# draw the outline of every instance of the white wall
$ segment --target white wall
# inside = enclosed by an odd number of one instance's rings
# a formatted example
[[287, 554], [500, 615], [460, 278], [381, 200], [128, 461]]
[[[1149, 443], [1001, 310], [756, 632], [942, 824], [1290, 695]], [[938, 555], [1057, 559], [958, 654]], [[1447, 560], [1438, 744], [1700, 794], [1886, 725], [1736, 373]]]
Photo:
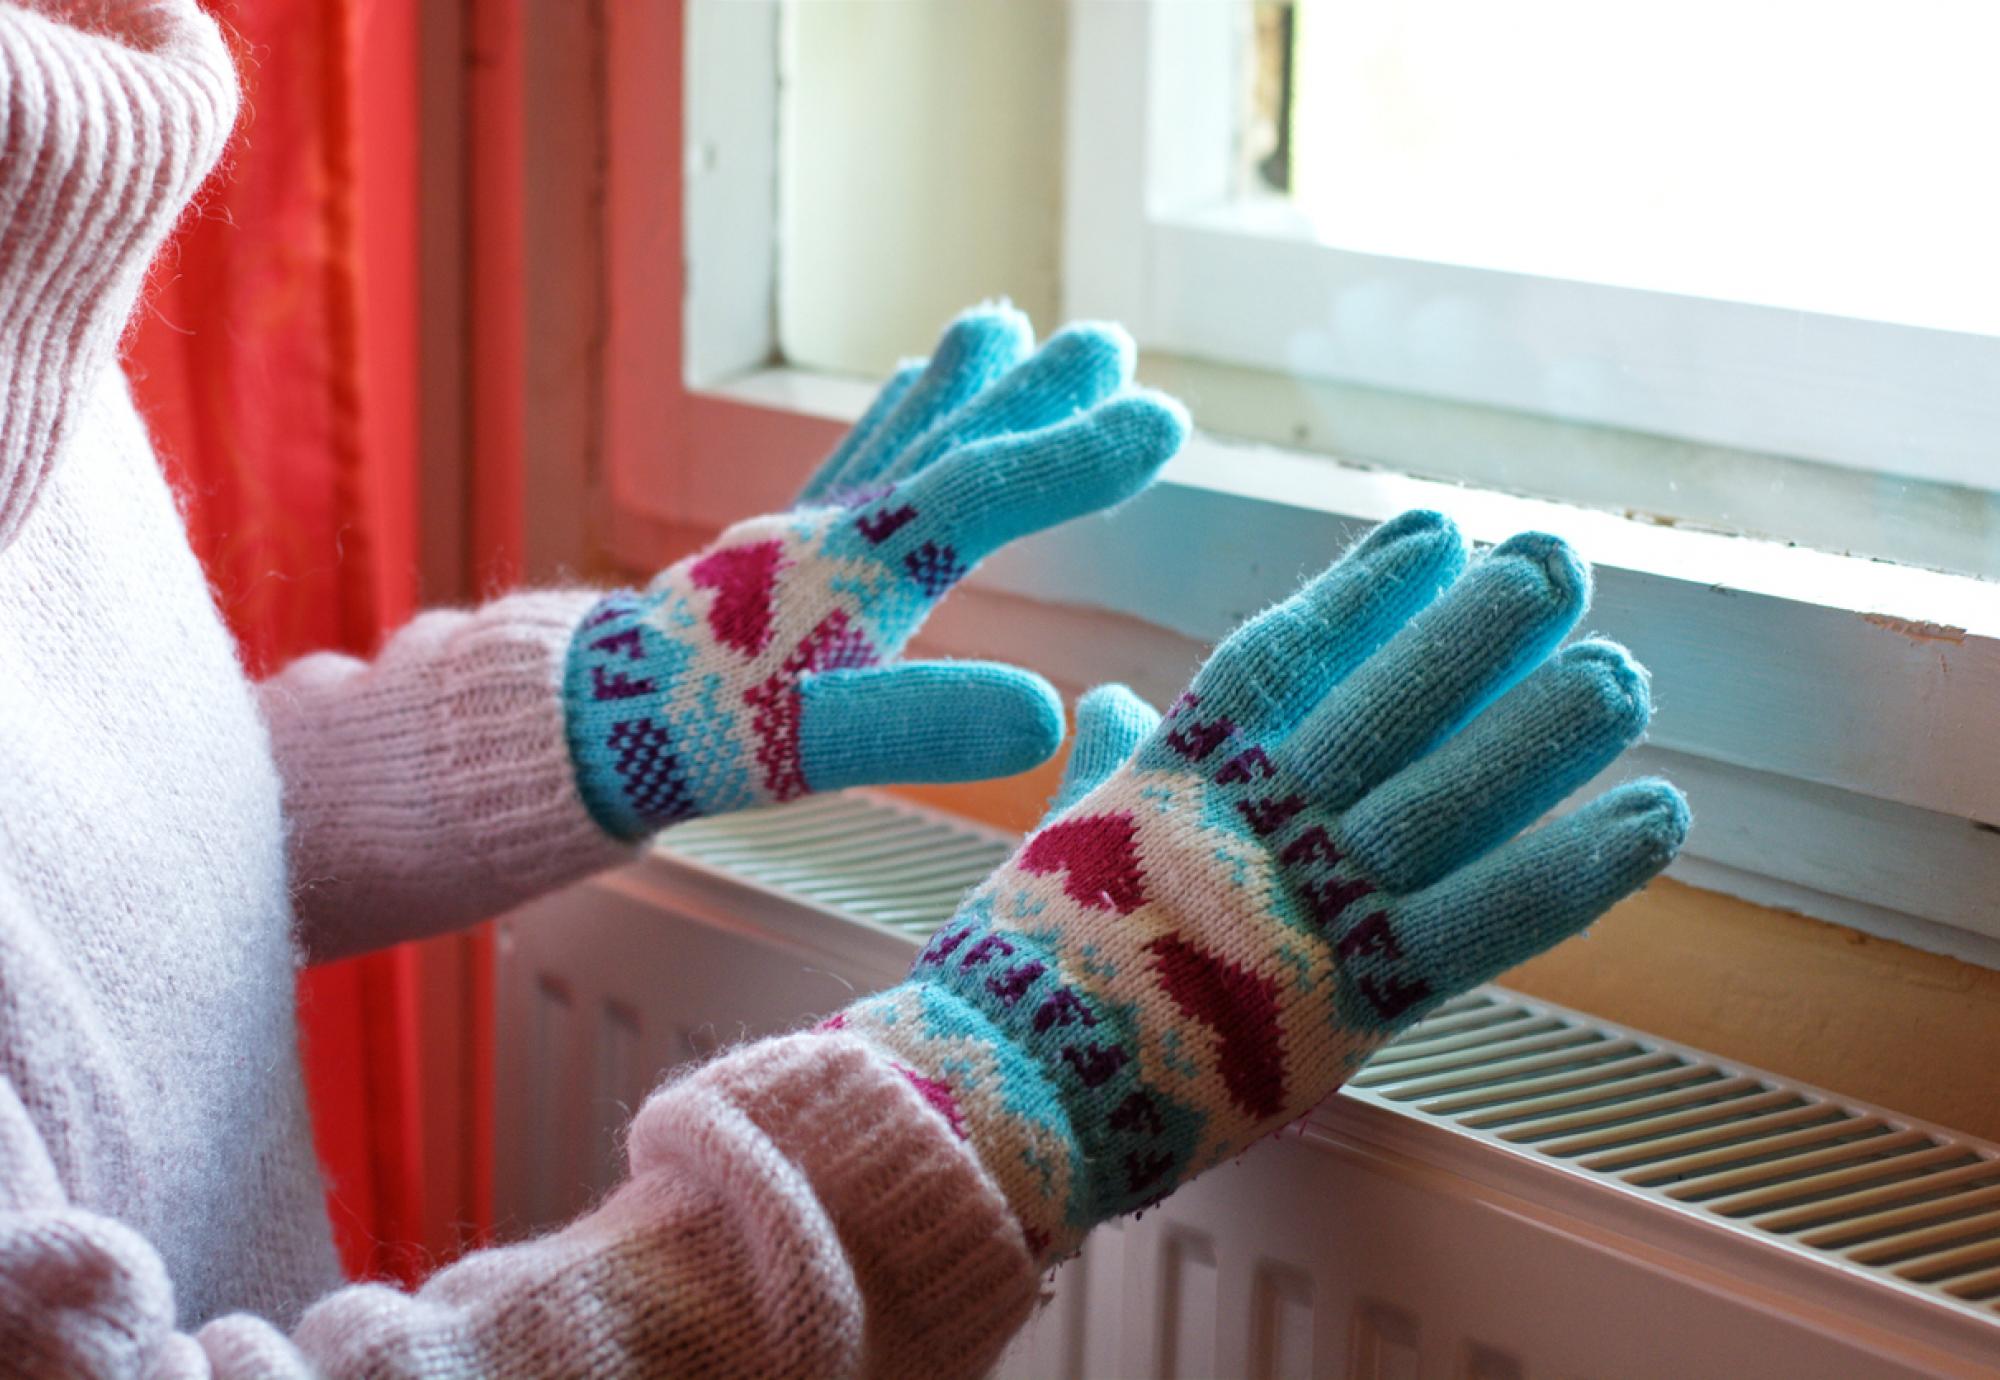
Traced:
[[1065, 14], [1062, 0], [803, 0], [793, 7], [789, 39], [779, 287], [779, 338], [788, 361], [833, 372], [878, 375], [903, 356], [926, 353], [939, 327], [962, 307], [986, 297], [1008, 295], [1046, 331], [1058, 312]]

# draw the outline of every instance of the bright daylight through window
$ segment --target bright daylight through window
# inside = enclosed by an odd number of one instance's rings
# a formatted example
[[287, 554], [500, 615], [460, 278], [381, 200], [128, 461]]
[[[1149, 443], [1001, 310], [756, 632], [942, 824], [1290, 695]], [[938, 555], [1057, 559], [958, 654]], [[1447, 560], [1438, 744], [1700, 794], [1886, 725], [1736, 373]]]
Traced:
[[1981, 334], [2000, 332], [2000, 281], [1992, 256], [2000, 237], [2000, 180], [1983, 174], [2000, 121], [2000, 85], [1992, 80], [1992, 56], [2000, 47], [2000, 8], [1974, 0], [1855, 3], [1851, 0], [1685, 0], [1635, 24], [1631, 7], [1576, 0], [1406, 0], [1402, 3], [1263, 6], [1261, 60], [1278, 69], [1287, 30], [1293, 46], [1285, 159], [1265, 164], [1324, 238], [1355, 250]]
[[[1234, 31], [1234, 154], [1226, 197], [1168, 207], [1149, 296], [1163, 302], [1146, 343], [1166, 353], [1251, 366], [1299, 387], [1216, 389], [1205, 423], [1371, 463], [1941, 569], [2000, 574], [2000, 281], [1990, 250], [2000, 239], [2000, 181], [1979, 174], [2000, 110], [1986, 60], [2000, 42], [2000, 10], [1968, 0], [1886, 4], [1692, 0], [1634, 24], [1632, 9], [1573, 0], [1413, 0], [1392, 4], [1244, 4]], [[1191, 25], [1189, 7], [1156, 6], [1154, 25]], [[1234, 305], [1208, 300], [1223, 280], [1238, 294]]]
[[[694, 104], [695, 132], [721, 155], [690, 189], [693, 376], [717, 387], [716, 454], [739, 455], [745, 416], [788, 427], [806, 412], [851, 419], [886, 371], [967, 302], [1007, 294], [1045, 330], [1066, 319], [1117, 320], [1140, 344], [1139, 379], [1186, 401], [1200, 432], [1148, 499], [982, 568], [979, 588], [1007, 599], [983, 616], [1072, 682], [1147, 680], [1166, 636], [1206, 646], [1367, 525], [1408, 506], [1441, 506], [1486, 541], [1535, 524], [1585, 544], [1598, 572], [1600, 631], [1633, 647], [1664, 689], [1643, 765], [1696, 788], [1707, 819], [1677, 866], [1698, 883], [1918, 943], [1992, 943], [1992, 832], [1973, 823], [2000, 818], [1988, 722], [2000, 674], [1990, 584], [2000, 573], [2000, 286], [1982, 249], [2000, 240], [2000, 189], [1983, 172], [2000, 96], [1978, 65], [2000, 37], [2000, 12], [1970, 0], [1592, 6], [1580, 0], [1394, 0], [1013, 0], [934, 6], [817, 0], [767, 10], [774, 71], [760, 101], [736, 84]], [[768, 284], [773, 303], [720, 317], [732, 278]], [[737, 203], [763, 197], [777, 230], [760, 248]], [[715, 0], [709, 20], [757, 13]]]

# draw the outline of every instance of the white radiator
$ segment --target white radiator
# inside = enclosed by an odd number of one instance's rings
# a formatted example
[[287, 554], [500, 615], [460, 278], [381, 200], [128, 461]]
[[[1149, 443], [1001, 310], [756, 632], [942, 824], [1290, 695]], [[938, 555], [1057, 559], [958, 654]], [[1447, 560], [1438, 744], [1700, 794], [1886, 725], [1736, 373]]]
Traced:
[[[2000, 1148], [1491, 988], [1454, 1002], [1385, 1050], [1302, 1126], [1213, 1172], [1138, 1219], [1104, 1229], [1054, 1279], [1052, 1300], [1001, 1366], [1003, 1377], [1622, 1377], [2000, 1376]], [[623, 1123], [665, 1069], [729, 1041], [793, 1028], [903, 974], [921, 939], [1011, 847], [1011, 839], [881, 799], [854, 794], [675, 829], [643, 862], [515, 913], [502, 922], [499, 955], [497, 1211], [504, 1230], [525, 1231], [568, 1218], [613, 1184]]]

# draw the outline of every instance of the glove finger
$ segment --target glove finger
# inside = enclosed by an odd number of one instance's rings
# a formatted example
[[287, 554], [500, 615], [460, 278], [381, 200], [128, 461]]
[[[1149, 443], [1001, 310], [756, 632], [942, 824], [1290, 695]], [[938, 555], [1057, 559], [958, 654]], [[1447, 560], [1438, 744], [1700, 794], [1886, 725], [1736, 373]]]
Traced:
[[1620, 785], [1579, 810], [1515, 840], [1424, 891], [1372, 911], [1348, 927], [1335, 945], [1341, 968], [1343, 1017], [1352, 1025], [1385, 1036], [1417, 1020], [1436, 1005], [1493, 978], [1588, 926], [1614, 903], [1644, 885], [1670, 863], [1685, 840], [1691, 817], [1681, 792], [1662, 780], [1644, 780]]
[[877, 394], [864, 414], [803, 486], [793, 506], [797, 509], [834, 501], [839, 490], [853, 487], [841, 479], [855, 458], [882, 428], [888, 418], [923, 373], [926, 366], [921, 360], [902, 363]]
[[1122, 501], [1141, 491], [1184, 441], [1189, 423], [1179, 404], [1158, 394], [1130, 393], [1040, 431], [1000, 436], [973, 444], [929, 467], [881, 501], [882, 521], [900, 520], [891, 537], [875, 546], [876, 559], [903, 566], [934, 599], [978, 561], [1011, 540]]
[[1158, 726], [1161, 714], [1124, 685], [1106, 684], [1088, 691], [1078, 703], [1071, 753], [1057, 791], [1049, 805], [1045, 820], [1067, 810], [1111, 776]]
[[1589, 601], [1589, 572], [1563, 542], [1545, 534], [1525, 533], [1509, 539], [1473, 565], [1456, 583], [1328, 694], [1280, 747], [1280, 762], [1313, 790], [1315, 802], [1328, 809], [1344, 810], [1384, 780], [1437, 745], [1542, 661], [1580, 618]]
[[1248, 621], [1217, 648], [1191, 684], [1189, 702], [1209, 722], [1221, 720], [1265, 738], [1288, 732], [1320, 701], [1456, 579], [1467, 562], [1465, 542], [1449, 519], [1433, 511], [1413, 510], [1379, 525], [1353, 550], [1289, 598]]
[[807, 676], [801, 680], [799, 736], [802, 773], [811, 790], [825, 791], [860, 785], [981, 780], [1022, 772], [1052, 757], [1063, 739], [1064, 719], [1060, 696], [1042, 677], [1020, 668], [995, 663], [947, 661], [832, 671]]
[[900, 482], [922, 472], [942, 458], [983, 439], [1044, 428], [1071, 417], [1115, 394], [1131, 380], [1136, 349], [1127, 333], [1117, 325], [1084, 323], [1067, 326], [969, 403], [938, 420], [880, 472], [883, 482]]
[[1440, 747], [1370, 792], [1341, 822], [1340, 847], [1362, 872], [1393, 894], [1411, 892], [1435, 882], [1522, 831], [1605, 768], [1643, 734], [1652, 713], [1646, 674], [1620, 646], [1594, 641], [1569, 646]]
[[991, 304], [969, 310], [948, 325], [922, 374], [856, 448], [823, 492], [829, 495], [893, 482], [887, 470], [913, 443], [959, 411], [997, 381], [1009, 375], [1033, 347], [1032, 329], [1025, 314], [1007, 304]]

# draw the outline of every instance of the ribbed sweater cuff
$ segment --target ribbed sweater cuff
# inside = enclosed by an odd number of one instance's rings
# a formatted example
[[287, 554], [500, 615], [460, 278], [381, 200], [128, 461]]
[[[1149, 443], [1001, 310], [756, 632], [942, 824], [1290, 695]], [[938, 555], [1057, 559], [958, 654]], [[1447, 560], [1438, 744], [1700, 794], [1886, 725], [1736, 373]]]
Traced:
[[634, 1175], [685, 1155], [687, 1124], [728, 1112], [747, 1117], [804, 1178], [832, 1225], [858, 1286], [864, 1309], [863, 1375], [951, 1377], [984, 1373], [1028, 1316], [1037, 1298], [1037, 1275], [1013, 1215], [972, 1151], [901, 1071], [859, 1040], [838, 1033], [817, 1032], [761, 1042], [719, 1059], [656, 1093], [633, 1124], [630, 1151]]
[[[441, 657], [443, 722], [438, 793], [447, 802], [445, 812], [467, 853], [517, 896], [531, 896], [630, 859], [633, 846], [607, 836], [583, 805], [568, 744], [559, 680], [575, 627], [597, 598], [592, 591], [548, 591], [513, 595], [476, 612]], [[385, 732], [428, 733], [429, 725], [384, 723]], [[416, 760], [422, 745], [412, 741], [404, 754], [392, 751], [388, 760]]]
[[597, 597], [587, 590], [512, 595], [472, 612], [442, 611], [423, 615], [397, 634], [373, 664], [334, 654], [305, 658], [259, 688], [285, 785], [299, 917], [310, 958], [339, 957], [477, 920], [631, 858], [635, 848], [607, 836], [591, 818], [578, 792], [566, 737], [559, 681], [572, 630]]

